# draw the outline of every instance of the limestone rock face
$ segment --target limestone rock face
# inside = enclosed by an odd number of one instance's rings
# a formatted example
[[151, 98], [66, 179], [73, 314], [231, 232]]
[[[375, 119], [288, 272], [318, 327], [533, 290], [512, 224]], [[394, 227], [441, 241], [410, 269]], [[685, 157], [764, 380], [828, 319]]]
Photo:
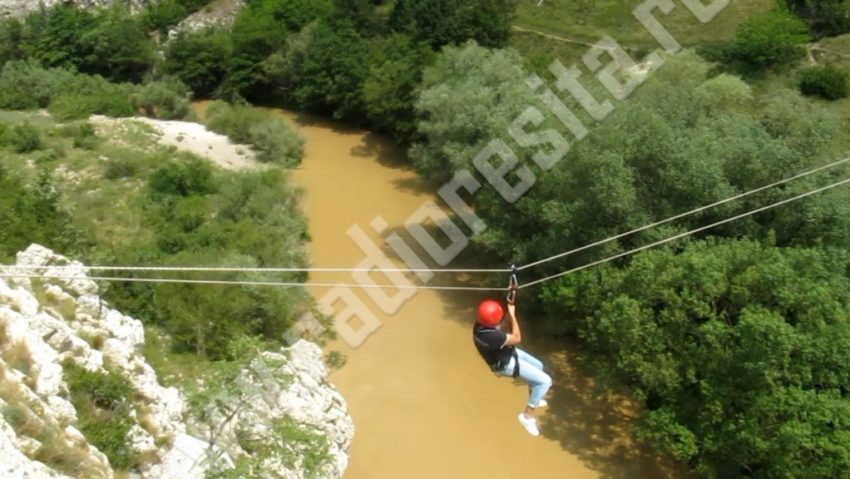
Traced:
[[217, 2], [209, 7], [200, 10], [190, 15], [169, 31], [168, 36], [170, 40], [182, 33], [191, 33], [209, 27], [216, 27], [224, 29], [229, 29], [233, 24], [236, 17], [239, 12], [246, 4], [246, 0], [229, 0]]
[[[348, 465], [347, 451], [355, 434], [353, 422], [347, 411], [347, 405], [341, 394], [327, 382], [327, 372], [322, 360], [322, 350], [315, 344], [302, 340], [279, 353], [264, 352], [243, 369], [236, 378], [234, 391], [229, 408], [211, 410], [207, 422], [193, 422], [188, 428], [201, 437], [213, 437], [229, 456], [238, 459], [248, 455], [244, 449], [245, 443], [264, 443], [272, 452], [253, 459], [253, 464], [268, 472], [270, 477], [282, 477], [296, 479], [318, 477], [341, 477]], [[306, 448], [310, 448], [318, 459], [308, 465], [302, 459]]]
[[[46, 7], [50, 7], [54, 5], [63, 3], [73, 5], [82, 8], [92, 8], [110, 5], [115, 0], [12, 0], [0, 0], [0, 18], [8, 16], [23, 18], [40, 7], [40, 3]], [[131, 0], [128, 2], [131, 10], [137, 10], [142, 8], [149, 4], [151, 0]]]
[[68, 367], [123, 376], [130, 385], [132, 426], [125, 438], [138, 459], [129, 477], [142, 478], [203, 479], [212, 467], [223, 470], [235, 466], [237, 461], [251, 461], [262, 477], [309, 477], [340, 478], [345, 471], [354, 430], [342, 396], [328, 381], [319, 346], [303, 341], [277, 352], [263, 352], [237, 373], [238, 394], [216, 398], [220, 408], [202, 420], [194, 418], [181, 392], [172, 387], [164, 387], [141, 353], [146, 334], [141, 322], [114, 310], [98, 296], [98, 285], [86, 276], [88, 268], [35, 244], [17, 255], [16, 266], [0, 266], [0, 275], [39, 275], [51, 278], [0, 278], [0, 459], [0, 478], [114, 477], [115, 471], [106, 455], [92, 445], [81, 430], [80, 415], [72, 402], [67, 375]]

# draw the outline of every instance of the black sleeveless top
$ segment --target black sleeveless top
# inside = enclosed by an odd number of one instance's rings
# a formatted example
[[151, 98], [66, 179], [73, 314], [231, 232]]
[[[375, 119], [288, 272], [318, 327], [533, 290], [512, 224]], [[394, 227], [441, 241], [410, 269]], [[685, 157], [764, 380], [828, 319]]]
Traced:
[[508, 363], [514, 353], [515, 347], [506, 345], [507, 338], [507, 334], [497, 328], [485, 326], [476, 322], [473, 328], [473, 339], [476, 347], [480, 355], [492, 370], [497, 371], [503, 369]]

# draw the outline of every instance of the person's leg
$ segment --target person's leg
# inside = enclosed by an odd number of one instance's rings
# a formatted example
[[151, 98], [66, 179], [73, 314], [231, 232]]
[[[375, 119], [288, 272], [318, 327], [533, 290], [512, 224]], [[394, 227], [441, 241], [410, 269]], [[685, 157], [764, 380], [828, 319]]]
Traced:
[[544, 366], [543, 362], [530, 354], [519, 348], [516, 348], [517, 353], [520, 360], [528, 362], [535, 366], [538, 369], [543, 370]]
[[540, 401], [552, 385], [551, 377], [533, 363], [520, 359], [520, 378], [527, 382], [530, 387], [530, 393], [525, 412], [526, 417], [533, 417], [535, 409]]

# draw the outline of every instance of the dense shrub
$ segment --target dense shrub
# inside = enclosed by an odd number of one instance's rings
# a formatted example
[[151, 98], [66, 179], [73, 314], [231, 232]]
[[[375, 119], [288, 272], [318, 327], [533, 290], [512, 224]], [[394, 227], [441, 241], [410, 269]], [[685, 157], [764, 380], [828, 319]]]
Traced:
[[739, 26], [735, 39], [729, 48], [729, 54], [733, 60], [740, 62], [752, 69], [761, 69], [789, 64], [801, 58], [805, 55], [804, 43], [808, 40], [807, 27], [800, 19], [785, 11], [777, 9], [772, 11], [752, 17]]
[[85, 118], [93, 114], [102, 114], [114, 117], [124, 117], [134, 115], [136, 111], [128, 95], [120, 90], [112, 88], [108, 88], [98, 93], [92, 94], [84, 94], [64, 93], [57, 96], [50, 104], [48, 109], [53, 116], [60, 120], [71, 120]]
[[64, 378], [68, 385], [71, 401], [78, 413], [78, 427], [86, 438], [90, 442], [108, 457], [111, 466], [119, 470], [125, 470], [133, 466], [137, 455], [128, 436], [130, 430], [136, 422], [131, 418], [132, 402], [135, 393], [128, 379], [116, 372], [106, 373], [89, 371], [69, 360], [64, 363]]
[[223, 81], [227, 72], [227, 68], [231, 51], [228, 36], [214, 28], [194, 32], [181, 34], [169, 43], [165, 52], [165, 57], [162, 68], [165, 73], [177, 77], [190, 88], [197, 96], [204, 97], [210, 96]]
[[27, 56], [48, 67], [60, 67], [73, 69], [84, 73], [101, 75], [115, 81], [140, 81], [153, 61], [153, 47], [139, 18], [129, 14], [127, 7], [120, 2], [116, 2], [113, 6], [99, 10], [79, 9], [61, 3], [49, 8], [43, 8], [30, 15], [26, 20], [29, 33], [23, 41], [21, 47]]
[[34, 126], [28, 122], [16, 125], [6, 130], [3, 134], [2, 143], [10, 145], [16, 153], [27, 153], [41, 149], [43, 144], [39, 130]]
[[415, 130], [414, 106], [416, 91], [421, 82], [423, 69], [433, 61], [434, 55], [428, 45], [415, 42], [405, 35], [395, 34], [373, 43], [368, 64], [368, 73], [362, 85], [362, 99], [369, 119], [376, 130], [391, 134], [397, 141], [408, 142], [413, 138]]
[[158, 30], [163, 33], [165, 33], [190, 14], [200, 9], [210, 2], [210, 0], [161, 0], [154, 2], [150, 2], [146, 9], [142, 13], [142, 22], [145, 26], [147, 30]]
[[190, 91], [187, 86], [177, 79], [166, 79], [148, 83], [138, 88], [132, 99], [136, 110], [140, 110], [150, 117], [169, 119], [179, 119], [185, 117], [189, 108]]
[[281, 164], [285, 166], [295, 166], [300, 162], [302, 154], [303, 140], [293, 128], [288, 125], [285, 121], [259, 109], [240, 105], [230, 105], [223, 102], [215, 102], [207, 108], [205, 123], [214, 131], [226, 135], [237, 142], [251, 144], [257, 152], [257, 157], [260, 161]]
[[481, 45], [493, 48], [506, 47], [512, 20], [517, 0], [398, 0], [394, 4], [389, 20], [390, 26], [397, 31], [410, 34], [417, 40], [426, 42], [437, 48], [450, 44], [459, 44], [469, 40], [474, 40]]
[[799, 86], [802, 94], [812, 96], [817, 96], [829, 100], [837, 100], [848, 96], [848, 72], [832, 65], [810, 67], [802, 71]]
[[38, 243], [59, 251], [71, 254], [80, 253], [88, 244], [83, 234], [74, 226], [71, 214], [65, 206], [62, 195], [58, 192], [50, 172], [45, 170], [40, 171], [34, 180], [28, 180], [17, 175], [5, 172], [0, 168], [0, 191], [4, 191], [0, 198], [0, 255], [7, 256], [22, 250], [32, 243]]
[[0, 20], [0, 65], [4, 64], [8, 61], [17, 60], [23, 58], [24, 54], [21, 49], [21, 45], [24, 32], [23, 24], [18, 20], [14, 18], [5, 18]]
[[26, 109], [45, 108], [59, 91], [67, 89], [73, 78], [74, 74], [67, 70], [55, 68], [43, 68], [34, 62], [16, 61], [6, 63], [0, 71], [0, 108], [19, 110]]
[[843, 250], [779, 248], [750, 241], [707, 241], [684, 246], [681, 252], [659, 250], [643, 253], [622, 267], [605, 266], [569, 277], [547, 287], [546, 302], [555, 320], [578, 331], [598, 381], [626, 385], [642, 405], [637, 425], [638, 436], [658, 449], [696, 467], [700, 477], [723, 478], [795, 478], [828, 479], [845, 476], [850, 467], [850, 442], [844, 429], [835, 425], [844, 421], [850, 408], [846, 387], [850, 372], [850, 304], [848, 300], [847, 253]]
[[110, 180], [116, 180], [135, 176], [139, 170], [133, 161], [124, 159], [117, 159], [109, 162], [106, 167], [104, 173], [104, 178]]
[[850, 31], [850, 3], [846, 0], [786, 0], [787, 6], [808, 22], [813, 33], [818, 37], [823, 36], [837, 35], [845, 32]]
[[289, 73], [286, 84], [280, 86], [290, 93], [291, 100], [302, 109], [323, 113], [331, 113], [335, 118], [362, 121], [364, 110], [362, 99], [361, 88], [367, 73], [367, 58], [369, 51], [369, 44], [357, 30], [351, 20], [344, 19], [323, 20], [310, 30], [307, 41], [298, 46], [289, 62]]
[[172, 161], [156, 170], [149, 179], [149, 186], [151, 190], [160, 194], [186, 196], [207, 194], [214, 191], [212, 175], [212, 168], [208, 161], [194, 157], [190, 157]]

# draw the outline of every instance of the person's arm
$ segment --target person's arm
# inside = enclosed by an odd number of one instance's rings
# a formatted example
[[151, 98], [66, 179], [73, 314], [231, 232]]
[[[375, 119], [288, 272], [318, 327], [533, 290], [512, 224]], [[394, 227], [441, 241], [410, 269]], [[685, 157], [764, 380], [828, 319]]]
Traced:
[[515, 345], [520, 343], [522, 338], [521, 333], [520, 327], [517, 320], [516, 313], [516, 308], [515, 304], [508, 304], [507, 308], [509, 315], [511, 328], [506, 340], [505, 345]]

